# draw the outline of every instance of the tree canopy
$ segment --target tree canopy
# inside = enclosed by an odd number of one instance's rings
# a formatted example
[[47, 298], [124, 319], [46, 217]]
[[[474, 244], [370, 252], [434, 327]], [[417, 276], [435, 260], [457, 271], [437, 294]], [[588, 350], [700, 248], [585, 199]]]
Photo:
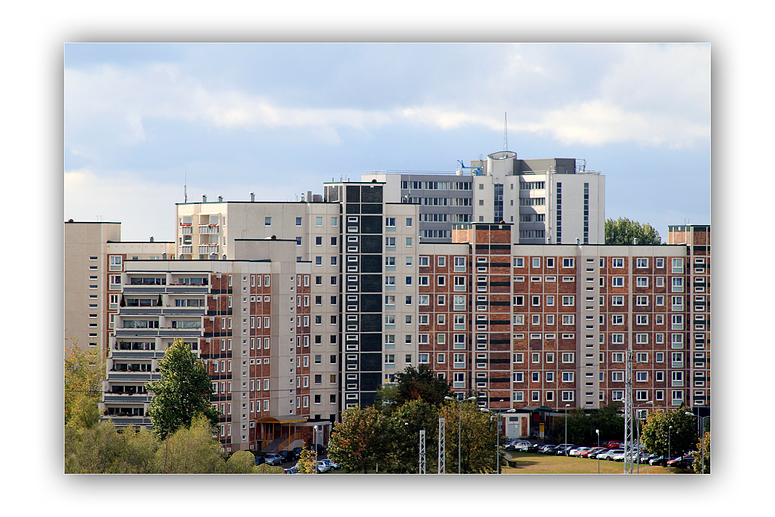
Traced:
[[697, 442], [697, 431], [695, 417], [691, 413], [687, 414], [687, 409], [684, 405], [677, 409], [666, 411], [650, 411], [647, 416], [646, 421], [641, 430], [641, 441], [650, 452], [663, 455], [668, 455], [668, 448], [671, 455], [676, 456], [693, 449]]
[[70, 346], [65, 350], [64, 375], [64, 393], [65, 425], [72, 425], [90, 427], [97, 423], [99, 416], [98, 404], [101, 396], [102, 382], [105, 377], [105, 362], [99, 349], [93, 349], [85, 351], [78, 347], [77, 342], [73, 340]]
[[417, 399], [421, 399], [429, 404], [438, 406], [444, 403], [444, 397], [449, 396], [451, 392], [449, 383], [436, 375], [434, 371], [425, 364], [421, 364], [417, 369], [411, 366], [407, 367], [403, 372], [396, 374], [396, 383], [395, 404], [399, 406], [411, 400]]
[[647, 223], [644, 224], [621, 217], [617, 220], [609, 219], [605, 220], [605, 244], [631, 245], [635, 243], [636, 238], [638, 245], [657, 245], [661, 244], [661, 238], [656, 229]]
[[217, 410], [210, 404], [211, 380], [204, 366], [191, 351], [190, 347], [181, 340], [176, 339], [159, 362], [161, 380], [148, 383], [147, 388], [153, 395], [149, 410], [149, 415], [153, 422], [154, 431], [163, 439], [180, 428], [189, 427], [196, 415], [201, 414], [208, 419], [212, 427], [217, 426], [219, 415]]

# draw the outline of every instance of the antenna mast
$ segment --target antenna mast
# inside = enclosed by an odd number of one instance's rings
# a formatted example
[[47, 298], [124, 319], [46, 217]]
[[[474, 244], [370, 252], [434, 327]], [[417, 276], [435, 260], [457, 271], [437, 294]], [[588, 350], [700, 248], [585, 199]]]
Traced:
[[508, 113], [504, 112], [504, 136], [503, 147], [503, 151], [507, 151], [508, 149], [507, 127], [507, 114]]
[[184, 202], [187, 203], [187, 174], [184, 174]]

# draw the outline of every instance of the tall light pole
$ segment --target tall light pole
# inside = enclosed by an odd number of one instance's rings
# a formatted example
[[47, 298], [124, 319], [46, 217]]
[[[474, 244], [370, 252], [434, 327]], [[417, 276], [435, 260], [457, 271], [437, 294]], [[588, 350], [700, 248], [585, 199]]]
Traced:
[[[600, 442], [600, 436], [599, 429], [597, 429], [595, 430], [597, 437], [597, 446], [599, 450]], [[598, 450], [597, 460], [598, 474], [600, 473], [600, 465], [599, 452]]]
[[671, 435], [672, 425], [670, 425], [668, 429], [668, 453], [666, 462], [668, 470], [668, 475], [670, 472], [670, 466], [669, 462], [671, 458]]
[[568, 454], [568, 447], [567, 428], [567, 423], [568, 409], [570, 406], [570, 404], [565, 404], [565, 455], [567, 458]]
[[457, 402], [459, 410], [459, 424], [458, 447], [458, 474], [461, 474], [461, 448], [462, 426], [462, 404], [466, 401], [471, 401], [476, 400], [476, 397], [470, 397], [466, 399], [459, 399], [448, 396], [446, 396], [445, 399]]

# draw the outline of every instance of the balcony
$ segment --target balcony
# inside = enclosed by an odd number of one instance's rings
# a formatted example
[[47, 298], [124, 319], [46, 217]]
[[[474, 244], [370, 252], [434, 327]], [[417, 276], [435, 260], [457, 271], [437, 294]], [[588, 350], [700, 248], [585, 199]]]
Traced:
[[211, 224], [207, 225], [199, 225], [198, 228], [199, 234], [218, 234], [219, 232], [219, 225], [215, 224]]
[[194, 232], [192, 232], [192, 228], [190, 225], [186, 226], [187, 225], [181, 225], [180, 228], [180, 234], [183, 235], [190, 235]]
[[106, 403], [150, 403], [152, 397], [148, 394], [117, 393], [106, 393], [103, 402]]
[[219, 251], [219, 246], [216, 244], [206, 244], [204, 245], [200, 245], [198, 246], [199, 254], [205, 254], [218, 253]]

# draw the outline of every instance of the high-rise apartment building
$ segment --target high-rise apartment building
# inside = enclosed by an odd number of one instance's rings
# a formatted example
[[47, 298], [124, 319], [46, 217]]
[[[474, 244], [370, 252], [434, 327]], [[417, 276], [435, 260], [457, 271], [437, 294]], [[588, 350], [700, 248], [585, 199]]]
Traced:
[[604, 244], [605, 199], [605, 177], [597, 172], [587, 171], [585, 163], [572, 159], [518, 159], [516, 152], [500, 151], [488, 155], [486, 159], [470, 161], [470, 167], [461, 167], [456, 174], [409, 172], [372, 172], [362, 176], [362, 181], [376, 180], [385, 183], [386, 200], [393, 202], [415, 203], [420, 206], [419, 223], [420, 237], [427, 242], [451, 242], [452, 225], [461, 223], [502, 222], [513, 224], [518, 227], [514, 242], [536, 244], [565, 243]]

